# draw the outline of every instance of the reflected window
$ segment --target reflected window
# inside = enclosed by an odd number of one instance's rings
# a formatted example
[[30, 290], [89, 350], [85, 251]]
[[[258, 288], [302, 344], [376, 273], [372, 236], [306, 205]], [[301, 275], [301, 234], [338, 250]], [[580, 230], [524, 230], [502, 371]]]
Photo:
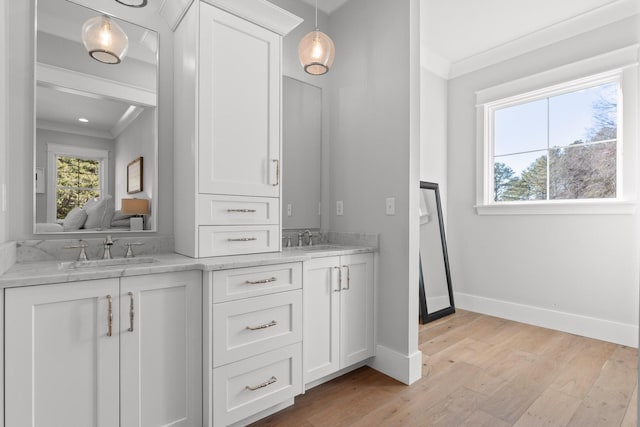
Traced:
[[620, 170], [618, 158], [618, 119], [621, 115], [620, 88], [619, 75], [610, 75], [605, 78], [574, 81], [491, 103], [485, 110], [490, 127], [489, 140], [484, 142], [490, 146], [492, 168], [488, 171], [493, 175], [493, 199], [497, 202], [591, 199], [614, 199], [618, 197]]
[[105, 150], [55, 144], [47, 144], [49, 172], [48, 176], [49, 184], [47, 202], [48, 222], [61, 222], [73, 208], [78, 207], [82, 208], [88, 200], [108, 194], [108, 162], [109, 152]]

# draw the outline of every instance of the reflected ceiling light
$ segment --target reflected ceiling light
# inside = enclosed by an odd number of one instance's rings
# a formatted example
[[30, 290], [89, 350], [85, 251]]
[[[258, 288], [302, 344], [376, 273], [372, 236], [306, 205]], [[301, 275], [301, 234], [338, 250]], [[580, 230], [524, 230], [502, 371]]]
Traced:
[[317, 16], [317, 0], [315, 1], [315, 30], [309, 33], [301, 39], [298, 48], [298, 53], [300, 61], [306, 72], [313, 75], [321, 75], [327, 73], [331, 67], [333, 63], [335, 55], [335, 45], [329, 36], [319, 30]]
[[115, 0], [116, 2], [126, 6], [138, 8], [145, 7], [147, 4], [147, 0]]
[[84, 123], [88, 123], [89, 121], [88, 119], [84, 118], [78, 118], [78, 121]]
[[107, 16], [104, 15], [91, 18], [84, 23], [82, 29], [82, 39], [85, 47], [93, 59], [108, 64], [117, 64], [121, 62], [127, 54], [128, 44], [128, 38], [126, 34], [118, 24]]

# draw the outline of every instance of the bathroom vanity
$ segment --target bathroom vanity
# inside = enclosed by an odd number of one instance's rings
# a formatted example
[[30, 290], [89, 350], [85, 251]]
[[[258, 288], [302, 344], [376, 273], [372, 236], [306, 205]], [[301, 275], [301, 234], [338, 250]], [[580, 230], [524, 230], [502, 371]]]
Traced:
[[54, 261], [16, 264], [0, 278], [5, 307], [5, 426], [38, 426], [45, 418], [50, 425], [93, 425], [94, 420], [105, 426], [221, 426], [246, 424], [292, 404], [295, 396], [347, 369], [356, 367], [373, 356], [374, 248], [330, 245], [290, 249], [279, 253], [195, 259], [175, 254], [152, 254], [139, 263], [112, 262], [105, 266]]

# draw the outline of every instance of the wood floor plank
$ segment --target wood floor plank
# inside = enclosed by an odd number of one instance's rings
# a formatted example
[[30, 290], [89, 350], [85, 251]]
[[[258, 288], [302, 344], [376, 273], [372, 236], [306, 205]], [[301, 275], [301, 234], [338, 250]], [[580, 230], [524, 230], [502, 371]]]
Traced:
[[510, 427], [510, 424], [491, 415], [485, 412], [480, 410], [476, 410], [463, 422], [458, 427]]
[[626, 413], [632, 395], [637, 385], [637, 351], [626, 347], [618, 347], [602, 368], [601, 373], [568, 425], [572, 427], [609, 426], [616, 426], [620, 425]]
[[417, 427], [436, 426], [465, 427], [552, 426], [591, 427], [632, 427], [637, 425], [637, 350], [613, 344], [461, 310], [455, 314], [426, 325], [420, 325], [420, 348], [423, 352], [423, 378], [409, 387], [366, 366], [307, 391], [305, 395], [297, 396], [295, 405], [256, 423], [257, 426], [302, 427], [350, 426], [361, 427]]
[[538, 426], [565, 427], [581, 404], [581, 399], [577, 398], [549, 388], [539, 396], [536, 400], [517, 421], [513, 427], [533, 427]]

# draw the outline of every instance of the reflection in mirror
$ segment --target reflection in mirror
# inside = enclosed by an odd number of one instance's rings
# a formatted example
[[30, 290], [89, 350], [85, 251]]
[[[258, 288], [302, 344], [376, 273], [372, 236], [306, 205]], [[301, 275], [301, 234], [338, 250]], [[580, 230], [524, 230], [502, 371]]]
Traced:
[[427, 323], [455, 312], [448, 258], [438, 183], [421, 182], [420, 211], [420, 274], [419, 278], [420, 296], [420, 311], [421, 323]]
[[283, 80], [283, 200], [283, 229], [320, 229], [320, 224], [321, 177], [322, 103], [322, 89], [285, 76]]
[[[102, 13], [64, 0], [39, 0], [37, 4], [37, 43], [35, 69], [36, 114], [35, 147], [35, 216], [34, 233], [85, 232], [109, 232], [130, 231], [132, 215], [122, 213], [122, 200], [133, 198], [148, 200], [151, 207], [150, 215], [144, 216], [144, 231], [156, 231], [155, 202], [157, 175], [157, 111], [158, 33], [112, 17], [128, 37], [128, 48], [118, 64], [108, 64], [92, 59], [82, 41], [82, 24]], [[144, 158], [143, 187], [133, 194], [127, 192], [127, 164], [140, 157]]]

